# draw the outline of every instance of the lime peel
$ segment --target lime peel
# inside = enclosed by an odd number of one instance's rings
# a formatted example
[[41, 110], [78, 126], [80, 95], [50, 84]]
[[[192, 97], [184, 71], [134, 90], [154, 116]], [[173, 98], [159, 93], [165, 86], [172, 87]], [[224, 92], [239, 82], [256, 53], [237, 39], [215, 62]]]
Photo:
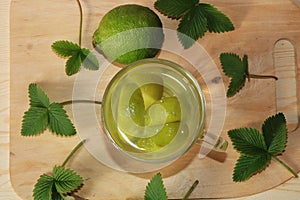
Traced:
[[157, 14], [149, 8], [140, 5], [132, 4], [126, 4], [114, 8], [104, 15], [104, 16], [100, 22], [98, 27], [93, 36], [93, 42], [97, 49], [101, 51], [107, 58], [118, 63], [124, 64], [128, 64], [141, 59], [155, 57], [162, 45], [164, 38], [162, 27], [162, 23]]

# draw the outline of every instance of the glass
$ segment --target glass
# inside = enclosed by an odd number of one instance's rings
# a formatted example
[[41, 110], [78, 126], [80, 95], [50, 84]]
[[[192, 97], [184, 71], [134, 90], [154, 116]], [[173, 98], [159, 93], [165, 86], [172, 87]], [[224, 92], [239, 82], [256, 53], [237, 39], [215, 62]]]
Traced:
[[[185, 69], [177, 64], [167, 60], [159, 59], [144, 59], [131, 64], [119, 71], [113, 78], [108, 85], [103, 96], [102, 115], [102, 122], [104, 131], [110, 140], [116, 148], [133, 158], [140, 161], [154, 163], [165, 163], [175, 160], [186, 152], [198, 141], [204, 136], [205, 110], [205, 99], [200, 86], [194, 76]], [[140, 113], [142, 107], [138, 106], [145, 106], [146, 98], [143, 105], [143, 99], [138, 98], [144, 95], [136, 95], [144, 85], [150, 85], [158, 90], [163, 88], [162, 96], [156, 102], [151, 104], [142, 114], [136, 117], [134, 111]], [[168, 122], [167, 116], [162, 113], [171, 113], [180, 117], [176, 122], [178, 126], [165, 132], [172, 135], [164, 145], [156, 146], [165, 140], [165, 136], [157, 137]], [[168, 98], [178, 99], [179, 105], [170, 104], [167, 108], [172, 110], [161, 111], [161, 109], [167, 109], [163, 106], [156, 106], [161, 99]], [[151, 125], [153, 121], [157, 121], [157, 126]], [[151, 151], [144, 146], [149, 147], [155, 146]], [[152, 116], [150, 109], [154, 110]], [[148, 120], [150, 123], [143, 123]]]

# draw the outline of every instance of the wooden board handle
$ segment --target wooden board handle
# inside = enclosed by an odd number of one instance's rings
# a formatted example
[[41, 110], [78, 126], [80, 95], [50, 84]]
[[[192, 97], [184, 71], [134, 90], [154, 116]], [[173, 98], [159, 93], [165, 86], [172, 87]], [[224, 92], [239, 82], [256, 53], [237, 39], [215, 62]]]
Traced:
[[274, 52], [274, 60], [275, 74], [278, 78], [278, 81], [276, 81], [276, 100], [277, 112], [283, 112], [286, 117], [288, 130], [291, 132], [298, 128], [299, 121], [298, 118], [298, 110], [297, 87], [297, 79], [296, 56], [295, 49], [293, 45], [289, 40], [285, 39], [281, 39], [275, 43]]

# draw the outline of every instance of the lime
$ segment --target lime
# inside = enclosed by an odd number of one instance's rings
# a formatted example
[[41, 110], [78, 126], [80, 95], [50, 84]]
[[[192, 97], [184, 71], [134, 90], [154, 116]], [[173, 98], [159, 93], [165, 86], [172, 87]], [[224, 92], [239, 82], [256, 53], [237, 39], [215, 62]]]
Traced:
[[177, 122], [181, 120], [181, 109], [180, 104], [177, 98], [178, 97], [172, 96], [174, 97], [165, 97], [153, 104], [147, 111], [148, 115], [152, 118], [150, 119], [161, 119], [162, 117], [162, 115], [165, 119], [165, 123]]
[[[144, 130], [139, 127], [141, 126], [145, 126], [146, 114], [147, 114], [145, 108], [143, 99], [141, 91], [135, 83], [128, 83], [121, 89], [119, 99], [118, 105], [117, 120], [118, 132], [121, 138], [125, 139], [126, 140], [128, 139], [132, 141], [135, 140], [135, 136], [142, 135]], [[127, 91], [135, 91], [132, 93]]]
[[155, 102], [161, 99], [161, 98], [163, 94], [163, 86], [159, 84], [153, 83], [149, 83], [151, 84], [146, 84], [140, 87], [144, 101], [145, 107], [146, 109], [152, 105]]
[[147, 76], [141, 75], [136, 75], [131, 77], [137, 84], [141, 85], [140, 87], [142, 94], [145, 106], [145, 109], [149, 108], [153, 103], [161, 99], [163, 95], [164, 90], [163, 83], [163, 79], [159, 76], [149, 73]]
[[154, 138], [149, 137], [151, 138], [142, 138], [138, 140], [137, 145], [139, 147], [143, 149], [144, 151], [149, 152], [157, 151], [157, 150], [162, 147], [157, 146], [154, 140], [152, 139]]
[[169, 123], [165, 124], [165, 126], [161, 129], [159, 133], [152, 137], [153, 141], [154, 139], [155, 144], [161, 147], [165, 146], [171, 142], [176, 135], [179, 129], [180, 123], [181, 122], [175, 122], [173, 123]]
[[170, 143], [176, 135], [179, 129], [181, 118], [181, 106], [176, 96], [163, 96], [164, 92], [164, 88], [162, 80], [156, 79], [154, 76], [147, 80], [145, 85], [140, 79], [142, 78], [132, 76], [124, 86], [123, 84], [118, 93], [119, 97], [117, 100], [117, 132], [122, 142], [131, 146], [136, 147], [146, 152], [151, 152], [156, 151]]
[[111, 10], [106, 14], [104, 16], [100, 22], [98, 27], [93, 36], [93, 42], [96, 46], [96, 48], [103, 52], [104, 55], [111, 60], [115, 61], [122, 64], [128, 64], [141, 59], [154, 57], [158, 52], [161, 47], [164, 37], [162, 28], [162, 24], [158, 16], [149, 8], [133, 4], [128, 4], [119, 6]]

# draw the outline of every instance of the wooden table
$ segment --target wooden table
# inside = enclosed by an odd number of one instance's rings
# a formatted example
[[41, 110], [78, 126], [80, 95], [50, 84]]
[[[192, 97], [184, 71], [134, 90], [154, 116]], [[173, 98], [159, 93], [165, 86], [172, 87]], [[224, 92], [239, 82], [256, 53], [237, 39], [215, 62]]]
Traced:
[[[11, 185], [10, 178], [10, 119], [10, 65], [9, 42], [9, 24], [10, 20], [9, 16], [10, 12], [10, 0], [0, 1], [0, 12], [1, 16], [0, 25], [1, 30], [0, 35], [1, 48], [0, 55], [0, 95], [1, 99], [0, 104], [0, 152], [1, 156], [0, 167], [0, 199], [20, 199], [17, 194], [15, 194], [14, 190]], [[300, 198], [300, 179], [290, 179], [290, 180], [277, 187], [262, 193], [247, 197], [239, 198], [240, 199], [245, 199], [249, 200], [256, 199], [287, 199], [291, 200]]]

